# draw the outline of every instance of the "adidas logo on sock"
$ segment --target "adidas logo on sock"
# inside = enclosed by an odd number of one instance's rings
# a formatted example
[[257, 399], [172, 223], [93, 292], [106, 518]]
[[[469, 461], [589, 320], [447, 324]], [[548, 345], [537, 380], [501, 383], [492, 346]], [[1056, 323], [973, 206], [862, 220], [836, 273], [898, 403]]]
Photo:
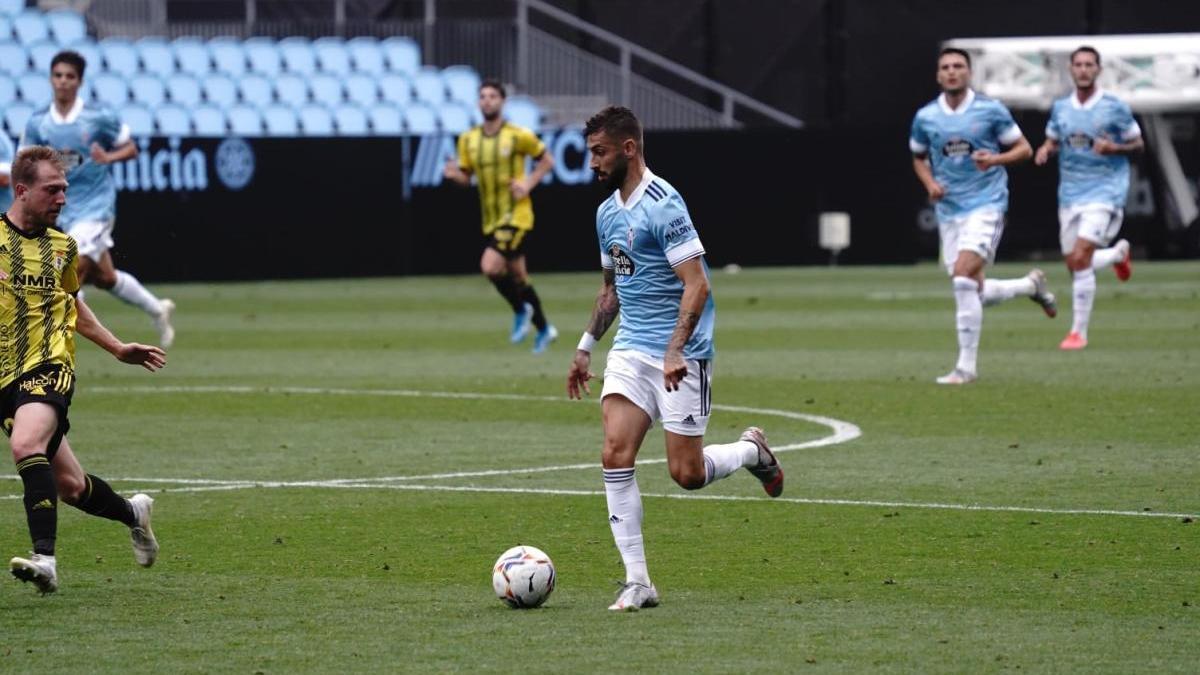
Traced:
[[696, 423], [693, 415], [690, 414], [682, 420], [682, 424], [695, 425]]
[[619, 516], [615, 515], [610, 515], [609, 522], [613, 524], [617, 524], [623, 521], [622, 520]]

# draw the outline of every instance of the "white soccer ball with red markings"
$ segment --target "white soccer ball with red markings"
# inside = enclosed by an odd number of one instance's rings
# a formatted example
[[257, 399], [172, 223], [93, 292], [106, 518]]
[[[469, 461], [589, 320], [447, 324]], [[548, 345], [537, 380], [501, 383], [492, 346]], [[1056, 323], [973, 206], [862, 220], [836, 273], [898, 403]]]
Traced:
[[493, 568], [493, 587], [498, 598], [513, 608], [534, 608], [543, 604], [555, 588], [556, 572], [553, 563], [548, 555], [539, 549], [531, 546], [516, 546], [504, 552], [497, 560]]

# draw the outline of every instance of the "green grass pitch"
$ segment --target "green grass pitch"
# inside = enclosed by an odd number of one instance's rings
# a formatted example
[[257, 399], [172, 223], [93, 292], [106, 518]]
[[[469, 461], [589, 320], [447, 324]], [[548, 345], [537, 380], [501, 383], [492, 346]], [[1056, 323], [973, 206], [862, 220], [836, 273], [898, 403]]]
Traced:
[[[718, 351], [709, 442], [729, 442], [748, 424], [763, 425], [774, 445], [804, 445], [780, 455], [788, 476], [783, 500], [769, 501], [746, 472], [697, 493], [685, 493], [668, 479], [659, 428], [650, 431], [639, 470], [650, 571], [664, 599], [660, 608], [615, 617], [606, 611], [623, 573], [608, 527], [598, 460], [601, 433], [598, 404], [565, 400], [565, 371], [600, 281], [599, 274], [537, 275], [534, 281], [563, 338], [541, 358], [507, 342], [508, 311], [483, 278], [455, 277], [157, 287], [177, 301], [179, 338], [166, 371], [153, 375], [119, 364], [89, 344], [81, 345], [71, 439], [86, 468], [124, 492], [151, 491], [162, 557], [151, 570], [134, 565], [124, 527], [61, 508], [58, 551], [61, 591], [45, 598], [12, 579], [0, 583], [0, 671], [9, 672], [758, 672], [1196, 672], [1200, 627], [1200, 426], [1200, 270], [1192, 263], [1139, 264], [1127, 285], [1102, 272], [1088, 350], [1076, 354], [1056, 349], [1071, 321], [1068, 276], [1057, 264], [1048, 272], [1064, 307], [1055, 321], [1024, 298], [986, 311], [977, 384], [941, 389], [932, 380], [952, 367], [956, 348], [949, 283], [938, 267], [753, 269], [735, 275], [714, 270]], [[539, 546], [555, 559], [559, 586], [542, 610], [510, 611], [491, 594], [490, 567], [497, 555], [517, 542]], [[0, 485], [0, 551], [22, 555], [29, 545], [14, 471]], [[153, 339], [145, 316], [91, 290], [88, 298], [104, 321], [127, 339]], [[861, 437], [821, 445], [835, 430], [808, 415], [857, 426]], [[1012, 277], [1025, 269], [1001, 264], [992, 275]]]

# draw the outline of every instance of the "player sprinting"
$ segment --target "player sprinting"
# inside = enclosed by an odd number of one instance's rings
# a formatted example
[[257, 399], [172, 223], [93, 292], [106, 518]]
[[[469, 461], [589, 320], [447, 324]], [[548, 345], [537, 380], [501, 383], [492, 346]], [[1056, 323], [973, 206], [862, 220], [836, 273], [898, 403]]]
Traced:
[[[545, 317], [540, 300], [529, 279], [523, 246], [535, 223], [530, 194], [555, 163], [542, 142], [532, 131], [508, 122], [501, 116], [506, 95], [503, 84], [490, 78], [480, 85], [479, 105], [484, 121], [461, 135], [458, 140], [458, 159], [447, 162], [444, 172], [446, 178], [464, 186], [469, 185], [471, 174], [477, 177], [485, 245], [480, 264], [481, 270], [515, 312], [510, 338], [512, 343], [520, 343], [528, 335], [531, 325], [537, 329], [533, 349], [534, 354], [544, 352], [557, 337], [558, 331]], [[525, 162], [527, 156], [536, 160], [533, 170], [526, 177]]]
[[6, 133], [0, 132], [0, 213], [6, 212], [12, 202], [11, 177], [11, 164], [14, 158], [14, 148]]
[[64, 206], [68, 184], [59, 154], [47, 146], [22, 148], [11, 169], [15, 200], [0, 224], [0, 346], [0, 416], [24, 490], [24, 507], [34, 552], [29, 558], [15, 557], [10, 560], [10, 572], [20, 580], [33, 583], [41, 593], [53, 593], [58, 587], [55, 551], [59, 499], [91, 515], [121, 522], [130, 528], [135, 560], [143, 566], [153, 565], [159, 548], [150, 525], [153, 500], [143, 493], [124, 500], [103, 479], [84, 472], [66, 437], [69, 429], [68, 410], [74, 390], [74, 338], [77, 333], [89, 339], [121, 361], [154, 371], [165, 365], [165, 353], [158, 347], [120, 341], [101, 324], [82, 299], [74, 297], [80, 287], [75, 264], [78, 251], [75, 239], [53, 228]]
[[1070, 54], [1070, 73], [1075, 85], [1074, 93], [1054, 102], [1046, 129], [1046, 141], [1039, 147], [1034, 162], [1044, 166], [1055, 153], [1059, 154], [1060, 181], [1058, 192], [1061, 248], [1068, 268], [1073, 276], [1073, 323], [1069, 333], [1059, 344], [1062, 350], [1080, 350], [1088, 345], [1088, 329], [1096, 291], [1096, 270], [1112, 265], [1119, 281], [1127, 281], [1132, 273], [1129, 241], [1122, 239], [1107, 247], [1121, 227], [1130, 178], [1129, 155], [1141, 152], [1144, 147], [1141, 131], [1128, 105], [1098, 86], [1097, 79], [1101, 71], [1100, 55], [1093, 47], [1082, 46]]
[[54, 148], [62, 155], [67, 167], [70, 194], [67, 204], [58, 220], [58, 227], [75, 239], [79, 247], [79, 277], [81, 284], [91, 284], [142, 310], [151, 317], [159, 333], [161, 347], [168, 348], [173, 343], [175, 332], [170, 320], [175, 306], [173, 301], [156, 297], [128, 272], [115, 269], [110, 250], [114, 244], [112, 234], [115, 219], [116, 189], [108, 165], [136, 157], [138, 150], [131, 138], [128, 126], [123, 125], [113, 110], [86, 103], [78, 94], [86, 67], [85, 59], [74, 51], [63, 51], [52, 57], [50, 77], [55, 98], [48, 106], [35, 112], [29, 119], [19, 144], [20, 148], [36, 145], [46, 145]]
[[985, 279], [984, 268], [994, 259], [1003, 229], [1008, 203], [1007, 173], [1004, 167], [1029, 159], [1033, 151], [1009, 111], [1001, 104], [970, 89], [971, 59], [965, 51], [946, 47], [938, 57], [937, 79], [943, 94], [919, 110], [913, 122], [909, 143], [913, 156], [913, 169], [936, 207], [943, 260], [952, 278], [959, 349], [958, 361], [951, 372], [936, 379], [939, 384], [967, 384], [977, 379], [977, 357], [984, 307], [1019, 296], [1029, 296], [1051, 318], [1057, 314], [1054, 296], [1047, 290], [1044, 272], [1033, 268], [1025, 277], [1005, 280]]
[[648, 574], [642, 534], [643, 507], [635, 473], [635, 460], [645, 435], [655, 420], [662, 419], [669, 472], [683, 489], [697, 490], [742, 468], [750, 469], [772, 498], [783, 493], [783, 471], [758, 427], [747, 428], [736, 443], [703, 446], [711, 405], [714, 311], [703, 247], [681, 195], [668, 183], [651, 172], [644, 163], [642, 127], [629, 108], [607, 107], [588, 120], [585, 132], [597, 179], [615, 192], [599, 206], [596, 223], [603, 279], [587, 329], [581, 339], [567, 376], [567, 393], [573, 400], [590, 391], [590, 351], [620, 313], [620, 324], [605, 367], [602, 401], [604, 440], [602, 463], [610, 526], [625, 567], [626, 580], [610, 610], [622, 611], [657, 606], [660, 598]]

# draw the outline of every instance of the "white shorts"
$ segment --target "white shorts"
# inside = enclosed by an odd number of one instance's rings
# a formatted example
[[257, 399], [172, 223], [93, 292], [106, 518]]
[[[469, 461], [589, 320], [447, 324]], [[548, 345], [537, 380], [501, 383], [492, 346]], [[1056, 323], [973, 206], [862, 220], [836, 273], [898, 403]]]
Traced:
[[635, 350], [621, 349], [608, 352], [601, 398], [617, 394], [625, 397], [648, 414], [652, 422], [661, 419], [663, 428], [673, 433], [686, 436], [701, 436], [705, 434], [711, 410], [711, 360], [686, 359], [687, 375], [680, 381], [678, 391], [667, 392], [663, 382], [663, 360]]
[[114, 220], [104, 221], [80, 221], [71, 225], [67, 232], [77, 242], [79, 254], [99, 263], [102, 254], [112, 248], [114, 244], [112, 236]]
[[1119, 231], [1123, 221], [1123, 210], [1110, 204], [1093, 203], [1070, 206], [1059, 210], [1061, 248], [1064, 255], [1070, 253], [1074, 248], [1077, 239], [1081, 238], [1094, 244], [1100, 248], [1106, 248]]
[[943, 220], [939, 218], [939, 231], [941, 242], [943, 262], [951, 276], [959, 251], [969, 251], [981, 256], [988, 264], [993, 263], [1004, 227], [1004, 213], [997, 211], [981, 209], [959, 217]]

